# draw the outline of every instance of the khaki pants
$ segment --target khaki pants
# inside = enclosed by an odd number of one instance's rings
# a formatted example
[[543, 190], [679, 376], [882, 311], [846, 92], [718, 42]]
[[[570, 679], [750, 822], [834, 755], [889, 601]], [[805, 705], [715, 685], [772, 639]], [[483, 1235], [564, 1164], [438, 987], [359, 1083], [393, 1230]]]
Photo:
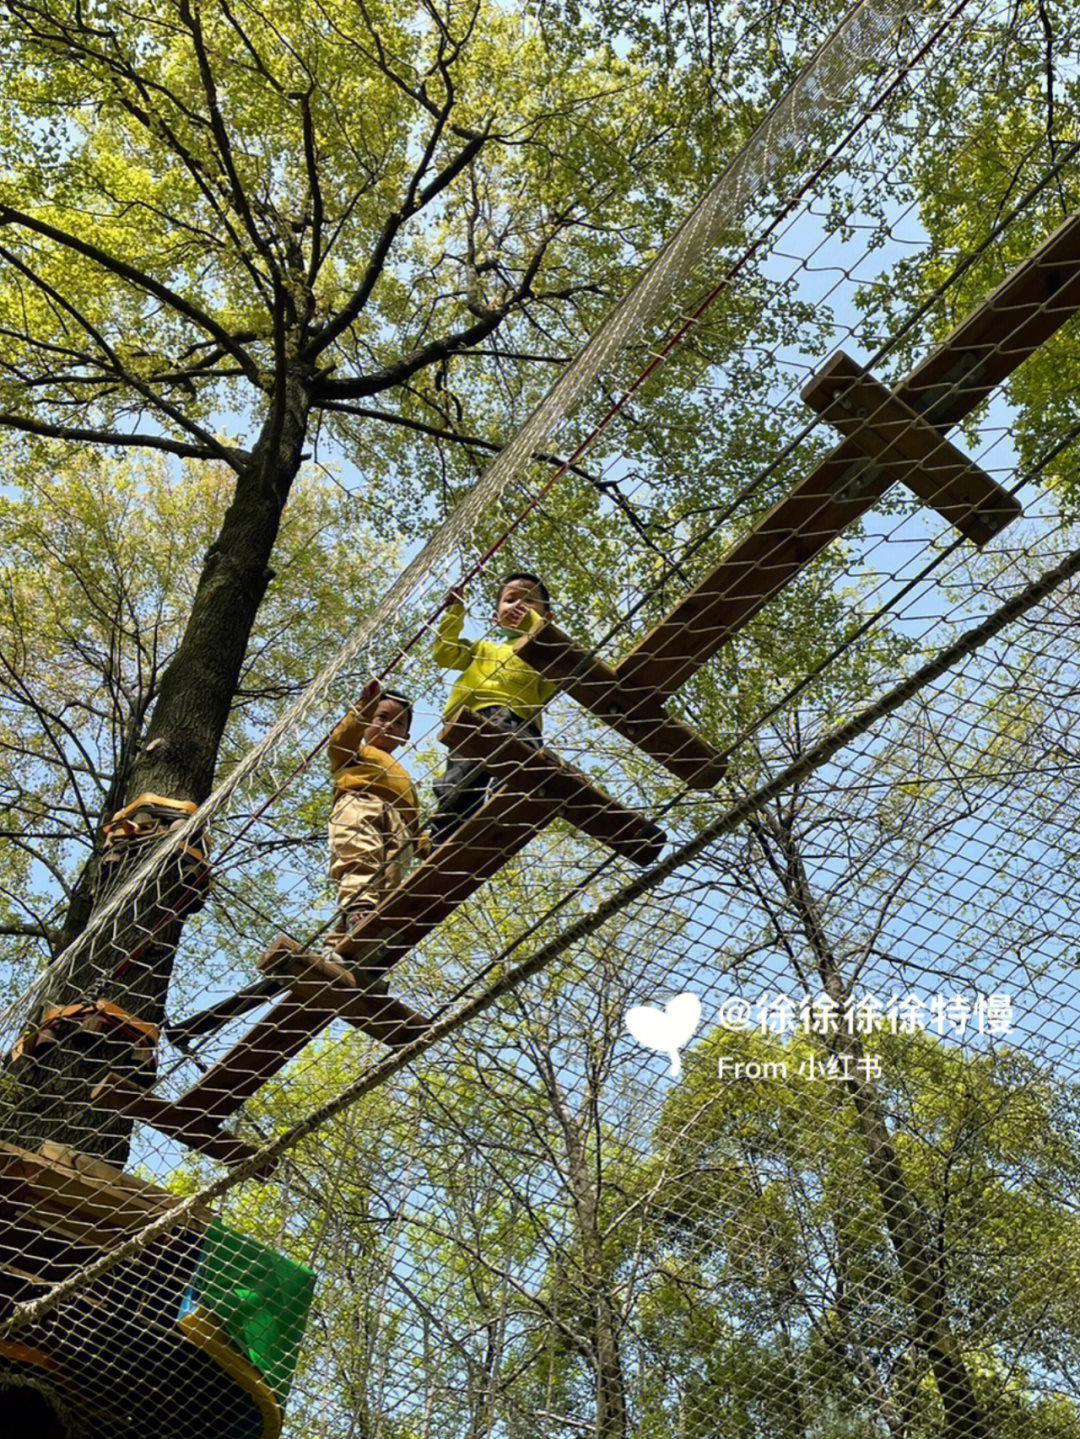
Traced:
[[395, 805], [361, 790], [343, 790], [336, 798], [329, 823], [330, 877], [338, 886], [338, 907], [343, 911], [372, 908], [405, 878], [409, 865], [412, 847], [407, 827]]

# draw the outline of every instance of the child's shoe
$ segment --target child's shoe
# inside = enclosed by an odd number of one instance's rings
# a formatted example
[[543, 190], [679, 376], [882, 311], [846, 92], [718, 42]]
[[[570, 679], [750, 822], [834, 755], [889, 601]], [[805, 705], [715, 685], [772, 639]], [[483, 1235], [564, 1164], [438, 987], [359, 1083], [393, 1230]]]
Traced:
[[347, 960], [360, 954], [367, 948], [367, 941], [353, 937], [374, 911], [374, 905], [366, 905], [339, 912], [333, 928], [326, 937], [326, 949]]

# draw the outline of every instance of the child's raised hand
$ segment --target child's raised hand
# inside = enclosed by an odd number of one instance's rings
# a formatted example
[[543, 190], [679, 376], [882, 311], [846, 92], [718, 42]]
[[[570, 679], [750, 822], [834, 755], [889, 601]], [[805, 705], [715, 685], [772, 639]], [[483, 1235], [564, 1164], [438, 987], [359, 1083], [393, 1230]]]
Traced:
[[520, 627], [526, 615], [534, 608], [532, 604], [524, 599], [505, 606], [503, 613], [507, 627], [516, 629]]
[[459, 582], [450, 588], [447, 592], [445, 598], [444, 603], [453, 605], [458, 604], [464, 605], [465, 601], [464, 589], [463, 584]]
[[366, 682], [360, 693], [357, 708], [363, 710], [370, 706], [376, 705], [382, 693], [382, 688], [380, 682], [373, 678]]

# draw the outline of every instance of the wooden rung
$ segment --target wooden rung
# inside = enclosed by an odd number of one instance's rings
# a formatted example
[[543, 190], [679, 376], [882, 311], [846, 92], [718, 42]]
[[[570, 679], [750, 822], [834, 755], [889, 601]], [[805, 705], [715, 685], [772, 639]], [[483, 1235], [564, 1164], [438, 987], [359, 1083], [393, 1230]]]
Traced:
[[1021, 514], [1021, 504], [958, 449], [897, 394], [891, 392], [844, 353], [839, 351], [802, 392], [804, 401], [857, 446], [894, 480], [904, 483], [976, 545], [982, 546]]
[[1069, 218], [943, 341], [911, 374], [898, 390], [902, 398], [935, 426], [948, 427], [963, 419], [1080, 309], [1080, 212]]
[[558, 801], [560, 816], [630, 861], [644, 865], [655, 862], [666, 844], [666, 835], [655, 823], [604, 794], [582, 773], [545, 748], [537, 749], [480, 714], [463, 708], [439, 736], [441, 742], [453, 751], [483, 762], [497, 780], [504, 778], [507, 786], [525, 793], [539, 792]]
[[371, 916], [354, 933], [354, 937], [381, 945], [385, 955], [371, 968], [373, 977], [386, 971], [450, 914], [525, 845], [559, 812], [558, 800], [536, 793], [525, 795], [501, 788], [380, 903]]
[[256, 1147], [225, 1133], [199, 1106], [187, 1103], [183, 1099], [170, 1102], [146, 1093], [121, 1076], [110, 1074], [92, 1090], [91, 1099], [94, 1104], [114, 1110], [149, 1125], [220, 1162], [234, 1164], [248, 1159], [257, 1153]]
[[579, 703], [693, 789], [709, 790], [723, 777], [727, 761], [690, 726], [666, 714], [661, 697], [652, 691], [629, 685], [612, 666], [595, 657], [549, 620], [515, 643], [515, 650], [530, 666], [556, 682]]
[[334, 1003], [316, 1004], [309, 995], [299, 998], [289, 993], [264, 1015], [204, 1074], [180, 1098], [187, 1110], [201, 1114], [213, 1123], [233, 1114], [271, 1077], [302, 1051], [319, 1032], [337, 1017], [338, 1011]]
[[[501, 790], [407, 877], [349, 937], [355, 941], [369, 941], [370, 954], [349, 961], [366, 989], [392, 967], [541, 829], [559, 811], [557, 801], [536, 795], [522, 797]], [[244, 1036], [180, 1098], [188, 1108], [216, 1120], [232, 1114], [333, 1020], [341, 1016], [341, 995], [322, 984], [315, 993], [289, 994], [258, 1020]]]
[[272, 948], [263, 957], [259, 966], [264, 972], [284, 979], [296, 1000], [318, 1004], [333, 998], [338, 1017], [393, 1048], [403, 1047], [427, 1032], [431, 1022], [402, 1002], [388, 995], [382, 982], [378, 981], [364, 989], [355, 975], [344, 976], [333, 969], [324, 955], [310, 952]]
[[[614, 667], [622, 682], [671, 694], [713, 657], [745, 623], [832, 539], [871, 508], [892, 483], [892, 478], [866, 458], [850, 439], [845, 439], [730, 552], [715, 569]], [[891, 393], [936, 427], [945, 430], [965, 417], [1080, 308], [1080, 212], [1069, 219]]]

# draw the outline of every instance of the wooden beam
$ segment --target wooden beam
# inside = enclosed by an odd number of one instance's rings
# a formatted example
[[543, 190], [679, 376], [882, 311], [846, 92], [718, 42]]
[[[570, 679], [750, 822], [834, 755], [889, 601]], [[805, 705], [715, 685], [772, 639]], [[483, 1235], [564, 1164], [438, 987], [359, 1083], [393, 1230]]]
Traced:
[[269, 980], [263, 980], [250, 985], [241, 990], [218, 1001], [187, 1019], [165, 1026], [163, 1033], [170, 1043], [179, 1049], [186, 1050], [195, 1039], [214, 1032], [230, 1020], [250, 1011], [262, 1007], [268, 1000], [281, 992], [282, 986]]
[[[671, 694], [722, 648], [745, 623], [832, 539], [871, 508], [892, 484], [891, 476], [863, 456], [854, 442], [846, 438], [724, 558], [710, 574], [617, 664], [616, 673], [623, 682]], [[892, 392], [894, 396], [944, 432], [966, 416], [1080, 308], [1080, 216], [1071, 217]]]
[[149, 1125], [220, 1162], [232, 1164], [247, 1160], [258, 1152], [256, 1147], [225, 1133], [200, 1106], [187, 1103], [182, 1099], [170, 1102], [145, 1092], [121, 1076], [111, 1074], [93, 1089], [90, 1100], [95, 1104], [114, 1110]]
[[202, 1115], [210, 1125], [233, 1114], [271, 1077], [302, 1051], [319, 1032], [338, 1016], [330, 995], [324, 1004], [315, 1003], [308, 993], [301, 999], [289, 993], [264, 1015], [203, 1075], [180, 1098], [186, 1112]]
[[515, 652], [533, 668], [558, 683], [571, 697], [693, 789], [708, 790], [719, 782], [726, 770], [726, 760], [691, 727], [667, 714], [661, 696], [650, 690], [630, 685], [612, 666], [595, 657], [549, 620], [515, 643]]
[[591, 783], [587, 776], [545, 748], [537, 749], [480, 714], [464, 707], [441, 733], [438, 739], [452, 751], [482, 761], [495, 778], [525, 794], [540, 793], [559, 802], [559, 816], [634, 863], [646, 865], [658, 859], [666, 843], [666, 835], [655, 823], [604, 794]]
[[500, 789], [381, 902], [375, 913], [354, 932], [357, 938], [370, 941], [377, 951], [370, 964], [373, 977], [385, 973], [517, 853], [558, 813], [558, 801], [537, 793], [524, 795]]
[[688, 680], [732, 638], [765, 603], [787, 585], [837, 535], [872, 508], [892, 482], [881, 470], [868, 470], [869, 461], [861, 460], [865, 488], [846, 489], [853, 463], [860, 461], [856, 447], [847, 441], [730, 550], [721, 565], [699, 584], [647, 635], [615, 666], [620, 678], [669, 695]]
[[976, 545], [983, 545], [1021, 514], [1021, 504], [898, 395], [893, 393], [840, 351], [802, 392], [804, 401], [852, 442], [894, 480], [905, 484]]
[[934, 425], [946, 428], [966, 417], [1080, 309], [1080, 211], [1069, 218], [986, 299], [911, 374], [898, 389], [902, 398]]
[[[350, 963], [364, 987], [368, 987], [406, 954], [542, 828], [558, 811], [557, 801], [536, 795], [524, 797], [500, 791], [407, 877], [356, 931], [353, 937], [370, 942], [369, 954]], [[317, 1033], [341, 1014], [341, 994], [322, 984], [316, 994], [288, 995], [257, 1021], [237, 1043], [181, 1097], [185, 1109], [217, 1120], [233, 1113], [271, 1077], [302, 1051]]]
[[423, 1035], [431, 1025], [429, 1020], [386, 992], [384, 981], [377, 981], [362, 989], [358, 977], [352, 974], [341, 974], [324, 955], [298, 950], [288, 950], [271, 946], [259, 962], [261, 971], [285, 982], [296, 1000], [317, 1004], [329, 998], [334, 1000], [337, 1016], [392, 1048], [401, 1048]]

